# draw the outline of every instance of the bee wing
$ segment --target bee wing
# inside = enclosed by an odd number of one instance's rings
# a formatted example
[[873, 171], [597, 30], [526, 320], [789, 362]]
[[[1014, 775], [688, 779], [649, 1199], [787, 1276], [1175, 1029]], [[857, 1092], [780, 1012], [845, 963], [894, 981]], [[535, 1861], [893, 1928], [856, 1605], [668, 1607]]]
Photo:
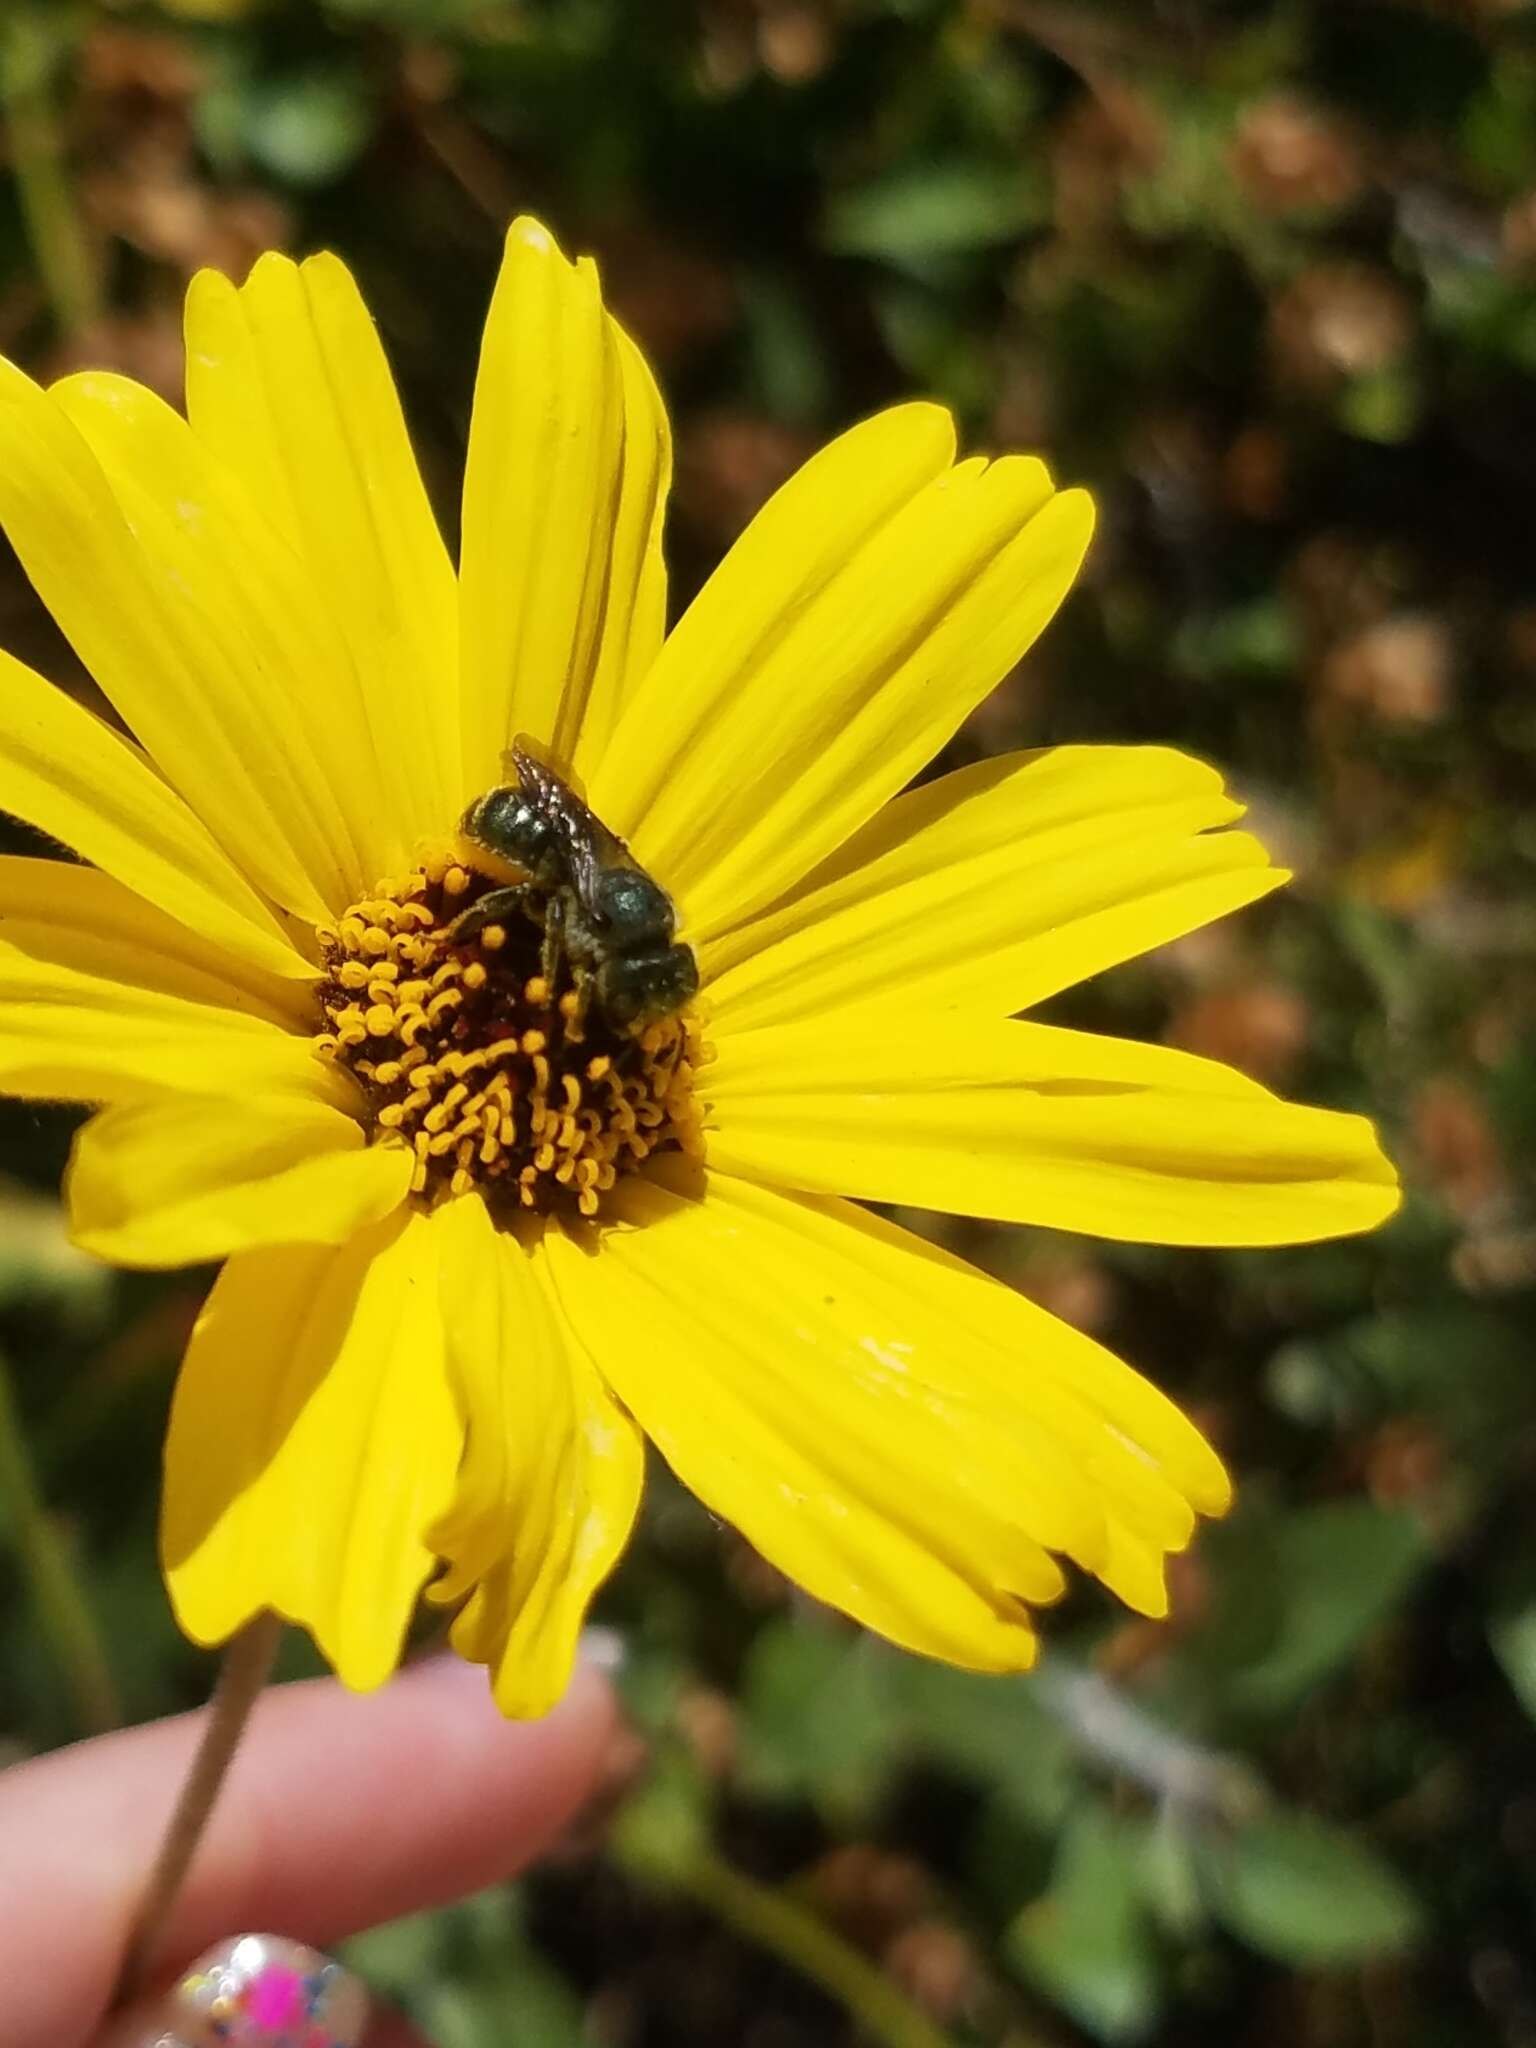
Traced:
[[587, 811], [595, 832], [574, 834], [568, 844], [572, 882], [583, 905], [592, 913], [597, 909], [597, 882], [605, 867], [614, 865], [609, 849], [614, 849], [623, 854], [621, 844]]
[[528, 751], [520, 737], [506, 757], [521, 789], [558, 828], [565, 851], [572, 886], [588, 911], [597, 912], [597, 886], [605, 868], [634, 864], [625, 844], [603, 824], [562, 776], [538, 754]]
[[536, 770], [545, 778], [550, 778], [585, 807], [585, 789], [573, 770], [561, 763], [547, 743], [526, 732], [519, 732], [502, 755], [503, 772], [509, 780], [516, 779], [526, 787], [532, 786], [529, 770]]

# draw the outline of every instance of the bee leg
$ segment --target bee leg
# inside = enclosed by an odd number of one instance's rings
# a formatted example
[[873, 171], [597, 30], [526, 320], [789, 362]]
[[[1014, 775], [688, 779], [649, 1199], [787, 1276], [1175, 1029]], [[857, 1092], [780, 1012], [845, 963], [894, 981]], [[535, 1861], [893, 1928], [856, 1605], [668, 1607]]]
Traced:
[[455, 943], [463, 943], [491, 925], [504, 923], [517, 914], [536, 915], [535, 899], [539, 892], [527, 884], [515, 884], [490, 890], [456, 918], [448, 928], [448, 938]]
[[570, 1021], [579, 1034], [590, 1008], [593, 991], [599, 980], [599, 973], [595, 973], [587, 963], [573, 961], [573, 987], [577, 1006], [574, 1016]]
[[549, 898], [545, 911], [544, 933], [541, 948], [541, 973], [553, 996], [560, 957], [564, 950], [565, 904], [563, 895], [557, 890]]

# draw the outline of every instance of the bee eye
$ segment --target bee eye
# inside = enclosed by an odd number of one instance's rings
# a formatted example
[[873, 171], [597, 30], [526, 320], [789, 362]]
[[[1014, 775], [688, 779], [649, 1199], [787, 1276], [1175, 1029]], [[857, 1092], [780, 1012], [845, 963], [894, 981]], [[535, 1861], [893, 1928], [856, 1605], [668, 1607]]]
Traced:
[[659, 1017], [674, 1011], [698, 993], [699, 977], [694, 955], [688, 946], [667, 942], [654, 950], [609, 961], [603, 971], [604, 999], [611, 1020], [621, 1026], [632, 1026], [650, 1017]]

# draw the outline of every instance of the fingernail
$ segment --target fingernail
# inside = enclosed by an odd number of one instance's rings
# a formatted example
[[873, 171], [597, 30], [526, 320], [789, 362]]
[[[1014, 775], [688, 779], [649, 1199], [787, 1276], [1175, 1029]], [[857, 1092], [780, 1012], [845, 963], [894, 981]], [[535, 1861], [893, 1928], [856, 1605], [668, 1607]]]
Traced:
[[370, 2017], [367, 1992], [359, 1979], [332, 1958], [280, 1935], [245, 1935], [228, 1939], [201, 1955], [168, 1990], [121, 2015], [110, 2024], [100, 2048], [281, 2048], [298, 2040], [323, 2039], [329, 2048], [359, 2048]]

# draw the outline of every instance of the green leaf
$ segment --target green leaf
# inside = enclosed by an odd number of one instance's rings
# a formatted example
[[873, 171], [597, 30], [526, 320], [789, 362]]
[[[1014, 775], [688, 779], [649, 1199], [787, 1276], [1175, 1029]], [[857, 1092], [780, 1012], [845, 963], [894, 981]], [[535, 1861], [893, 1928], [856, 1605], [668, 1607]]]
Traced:
[[1296, 631], [1290, 611], [1272, 596], [1220, 611], [1191, 614], [1175, 637], [1174, 656], [1181, 670], [1201, 680], [1244, 675], [1263, 677], [1292, 674], [1298, 658]]
[[808, 306], [789, 278], [764, 270], [741, 280], [741, 296], [754, 382], [767, 408], [776, 418], [805, 425], [823, 417], [831, 404], [830, 378], [822, 344]]
[[349, 168], [369, 142], [374, 127], [374, 106], [357, 73], [316, 69], [267, 83], [247, 94], [243, 110], [243, 141], [251, 156], [281, 179], [303, 186], [319, 186], [333, 181]]
[[1161, 1813], [1146, 1835], [1138, 1862], [1142, 1893], [1161, 1926], [1173, 1935], [1185, 1939], [1197, 1933], [1208, 1918], [1200, 1871], [1199, 1838], [1193, 1825], [1171, 1804]]
[[1362, 439], [1387, 445], [1397, 445], [1409, 440], [1418, 428], [1423, 405], [1419, 382], [1408, 367], [1394, 363], [1380, 370], [1351, 379], [1338, 396], [1336, 411], [1340, 424], [1349, 432]]
[[1143, 1850], [1144, 1830], [1095, 1804], [1077, 1813], [1064, 1835], [1049, 1891], [1022, 1911], [1005, 1937], [1005, 1952], [1026, 1977], [1099, 2039], [1110, 2043], [1144, 2038], [1157, 2017], [1162, 1995], [1160, 1962], [1142, 1898], [1138, 1862]]
[[943, 397], [961, 413], [981, 417], [996, 400], [996, 366], [988, 350], [978, 347], [974, 325], [964, 316], [953, 291], [947, 292], [928, 275], [918, 275], [914, 265], [912, 274], [889, 276], [870, 301], [887, 349], [915, 382]]
[[1213, 1853], [1212, 1905], [1230, 1930], [1250, 1945], [1291, 1965], [1313, 1968], [1347, 1964], [1401, 1951], [1413, 1943], [1419, 1927], [1419, 1906], [1394, 1870], [1350, 1834], [1308, 1815], [1272, 1816], [1241, 1831], [1225, 1849]]
[[1211, 1545], [1222, 1573], [1218, 1613], [1202, 1639], [1225, 1704], [1241, 1713], [1275, 1715], [1287, 1712], [1348, 1658], [1362, 1637], [1395, 1609], [1425, 1561], [1429, 1549], [1422, 1526], [1411, 1516], [1361, 1499], [1313, 1506], [1273, 1523], [1252, 1522], [1231, 1541]]
[[382, 1991], [400, 1997], [435, 1970], [444, 1940], [447, 1915], [427, 1910], [350, 1936], [342, 1951], [343, 1959]]
[[27, 1305], [43, 1305], [62, 1313], [71, 1323], [87, 1329], [105, 1319], [114, 1287], [111, 1269], [70, 1243], [64, 1212], [57, 1201], [46, 1199], [8, 1181], [0, 1179], [0, 1312]]
[[528, 1936], [519, 1892], [503, 1885], [440, 1911], [422, 1913], [352, 1937], [341, 1952], [349, 1965], [407, 2009], [441, 2048], [499, 2048], [505, 2041], [536, 2042], [539, 2048], [578, 2048], [583, 2037], [581, 2000]]
[[750, 1790], [767, 1797], [807, 1797], [825, 1810], [846, 1817], [860, 1812], [878, 1790], [900, 1731], [899, 1710], [891, 1685], [891, 1654], [871, 1637], [848, 1634], [825, 1623], [772, 1623], [756, 1640], [744, 1675], [739, 1762], [741, 1781]]
[[1041, 181], [1021, 166], [962, 162], [905, 167], [835, 196], [828, 205], [821, 232], [824, 244], [836, 253], [884, 259], [899, 265], [990, 248], [1010, 241], [1040, 224], [1047, 199]]
[[903, 1663], [897, 1681], [912, 1737], [937, 1761], [1000, 1794], [1014, 1813], [1044, 1829], [1058, 1826], [1081, 1788], [1081, 1774], [1071, 1736], [1034, 1701], [1031, 1678], [1013, 1679], [967, 1672], [926, 1660], [912, 1659]]
[[1529, 1604], [1494, 1615], [1488, 1625], [1489, 1643], [1513, 1690], [1528, 1714], [1536, 1720], [1536, 1600]]
[[613, 1827], [613, 1845], [617, 1856], [631, 1868], [665, 1882], [694, 1861], [709, 1833], [709, 1788], [692, 1760], [674, 1748], [663, 1755], [634, 1794], [627, 1799]]

